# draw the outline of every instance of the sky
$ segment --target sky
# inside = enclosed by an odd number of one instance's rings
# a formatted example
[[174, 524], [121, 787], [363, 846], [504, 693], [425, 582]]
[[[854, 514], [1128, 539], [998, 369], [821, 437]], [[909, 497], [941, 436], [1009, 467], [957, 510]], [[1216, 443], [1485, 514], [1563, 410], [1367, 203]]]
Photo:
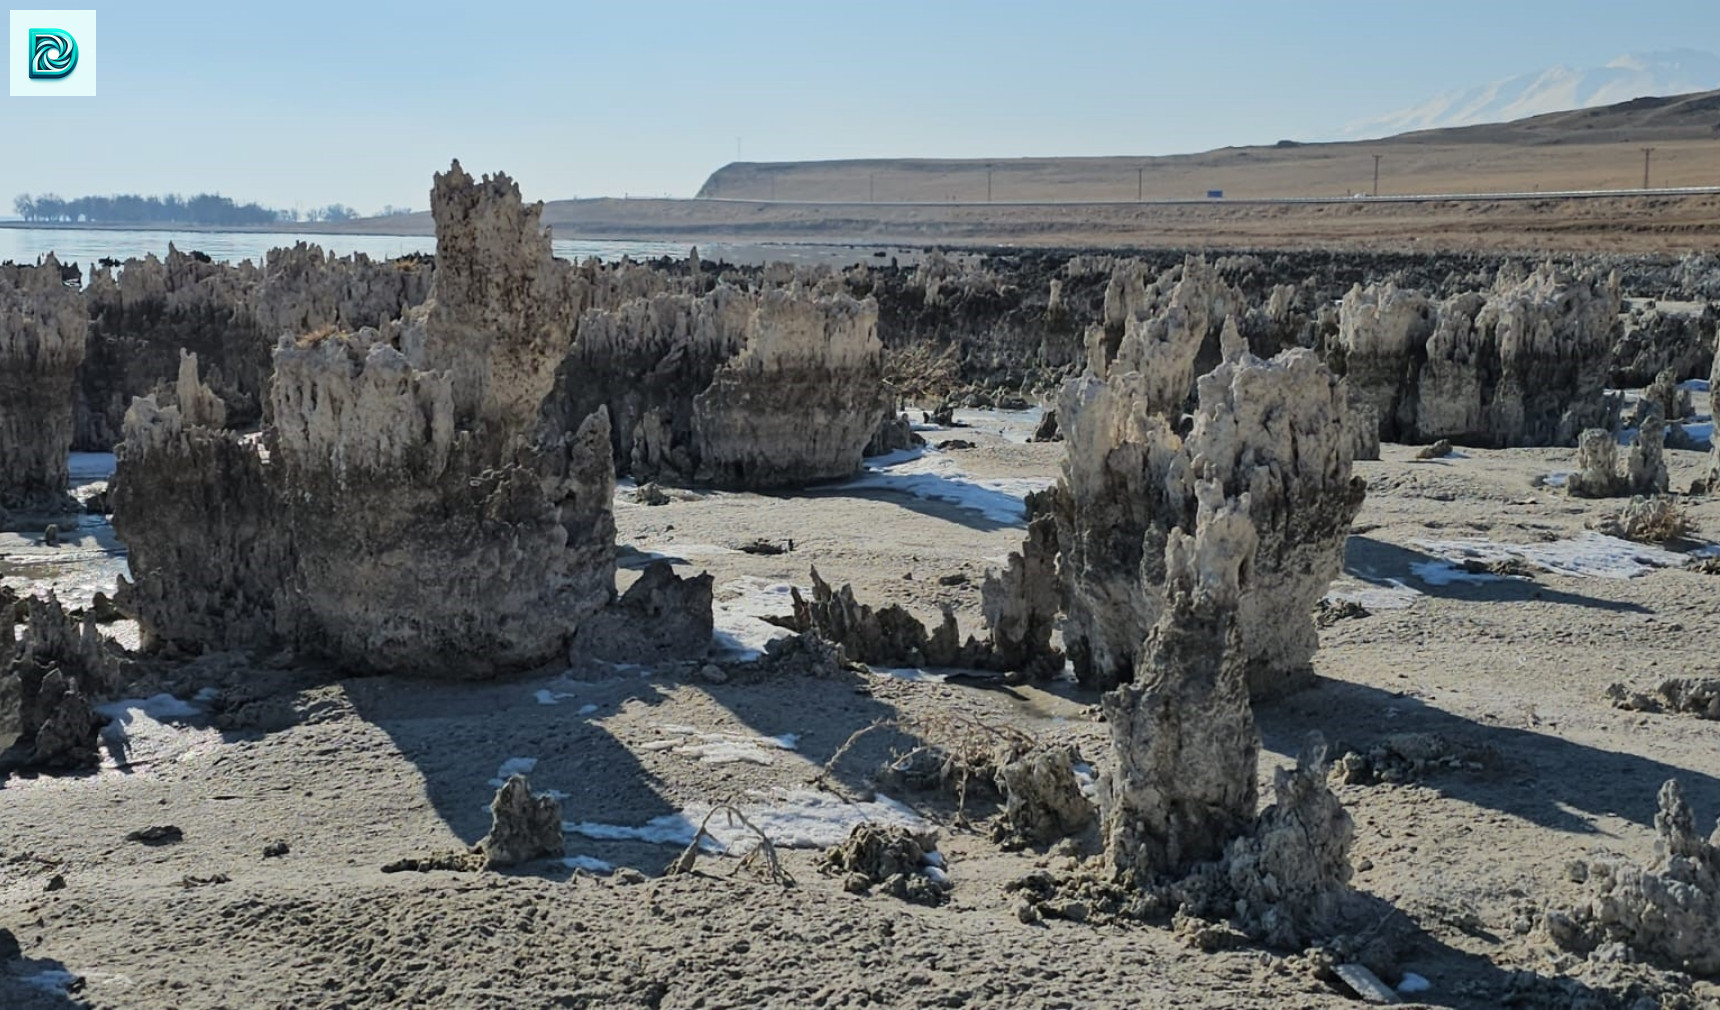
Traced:
[[1720, 18], [1715, 0], [1660, 0], [1649, 6], [1585, 0], [1375, 0], [1365, 3], [1330, 0], [1070, 0], [1060, 3], [1007, 0], [615, 0], [548, 3], [127, 2], [98, 6], [100, 76], [96, 99], [0, 99], [0, 214], [17, 194], [216, 193], [275, 207], [426, 205], [431, 175], [457, 157], [472, 172], [508, 171], [531, 199], [635, 195], [691, 197], [709, 173], [729, 162], [853, 158], [1173, 154], [1234, 145], [1335, 137], [1346, 126], [1455, 89], [1558, 65], [1597, 67], [1624, 53], [1720, 45]]

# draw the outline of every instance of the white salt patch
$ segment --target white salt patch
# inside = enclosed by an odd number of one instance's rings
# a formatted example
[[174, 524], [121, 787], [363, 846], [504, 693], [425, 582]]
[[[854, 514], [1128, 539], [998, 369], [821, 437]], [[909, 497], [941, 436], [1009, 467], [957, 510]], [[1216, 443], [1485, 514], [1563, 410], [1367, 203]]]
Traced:
[[570, 869], [580, 870], [599, 875], [607, 875], [614, 870], [613, 864], [590, 856], [580, 855], [563, 858], [562, 863]]
[[859, 476], [836, 486], [841, 489], [889, 491], [928, 500], [945, 502], [980, 514], [990, 521], [1006, 525], [1025, 525], [1025, 495], [1043, 490], [1054, 482], [1051, 478], [975, 478], [964, 471], [955, 460], [944, 454], [932, 452], [894, 463], [889, 456], [872, 460]]
[[1365, 582], [1341, 577], [1325, 595], [1325, 599], [1332, 602], [1353, 602], [1372, 612], [1406, 609], [1423, 597], [1422, 593], [1398, 579], [1385, 579], [1378, 583]]
[[1432, 987], [1428, 979], [1415, 973], [1405, 972], [1396, 988], [1400, 994], [1415, 994], [1429, 991]]
[[[921, 832], [931, 826], [905, 805], [880, 794], [871, 802], [852, 803], [829, 794], [804, 790], [778, 791], [769, 797], [753, 793], [757, 800], [738, 804], [743, 814], [779, 848], [823, 848], [838, 844], [860, 823], [894, 824]], [[700, 823], [713, 808], [708, 804], [689, 804], [681, 813], [660, 816], [638, 827], [586, 822], [565, 822], [563, 831], [605, 841], [641, 841], [656, 844], [690, 845]], [[707, 834], [716, 841], [701, 843], [708, 851], [742, 855], [756, 844], [756, 836], [737, 819], [731, 824], [729, 815], [719, 812], [707, 823]]]
[[523, 757], [514, 757], [506, 760], [500, 765], [494, 778], [490, 781], [490, 785], [497, 788], [501, 788], [509, 778], [516, 774], [521, 775], [528, 775], [534, 770], [539, 759]]
[[941, 885], [947, 885], [949, 882], [949, 877], [946, 871], [939, 866], [933, 865], [927, 865], [922, 868], [921, 872], [930, 880]]
[[1546, 475], [1542, 480], [1542, 484], [1548, 487], [1558, 488], [1562, 488], [1566, 486], [1570, 477], [1573, 475], [1573, 471], [1555, 471]]
[[1429, 586], [1442, 587], [1457, 583], [1478, 584], [1492, 582], [1503, 581], [1504, 576], [1490, 573], [1470, 572], [1450, 562], [1437, 561], [1413, 563], [1409, 566], [1411, 573]]
[[764, 616], [786, 616], [792, 613], [792, 585], [748, 576], [724, 584], [717, 590], [713, 604], [713, 637], [715, 650], [722, 658], [753, 659], [761, 655], [768, 642], [793, 634], [787, 630], [763, 620]]
[[666, 751], [710, 764], [743, 763], [770, 765], [775, 763], [775, 752], [796, 749], [800, 734], [784, 734], [772, 737], [729, 733], [704, 733], [687, 726], [667, 725], [659, 727], [662, 731], [676, 735], [681, 739], [653, 741], [642, 745], [641, 749], [649, 751]]
[[94, 706], [94, 711], [111, 719], [100, 731], [102, 769], [109, 770], [152, 764], [170, 760], [192, 760], [213, 751], [220, 741], [220, 732], [209, 727], [185, 725], [205, 713], [202, 707], [164, 693], [145, 698], [122, 699]]
[[600, 705], [589, 703], [580, 707], [577, 714], [581, 716], [587, 716], [595, 713], [599, 711]]
[[140, 713], [158, 722], [189, 719], [201, 714], [203, 710], [197, 705], [184, 701], [166, 693], [161, 693], [145, 699], [124, 699], [92, 707], [97, 712], [118, 720], [126, 719], [129, 713]]
[[891, 678], [912, 682], [941, 683], [947, 681], [947, 674], [935, 673], [918, 668], [873, 668], [873, 673]]
[[1592, 532], [1585, 532], [1572, 538], [1542, 543], [1500, 543], [1489, 541], [1417, 541], [1418, 546], [1445, 559], [1459, 562], [1472, 559], [1484, 562], [1518, 559], [1557, 574], [1575, 577], [1634, 578], [1660, 567], [1675, 567], [1683, 563], [1684, 555]]
[[946, 864], [945, 859], [940, 852], [934, 850], [929, 852], [924, 853], [922, 861], [925, 865], [929, 866], [943, 868]]
[[1075, 763], [1073, 767], [1079, 790], [1084, 797], [1097, 802], [1097, 775], [1093, 766], [1086, 763]]
[[558, 694], [547, 689], [539, 689], [535, 694], [535, 698], [540, 705], [552, 706], [557, 705], [562, 698], [571, 697], [571, 695], [563, 694]]
[[564, 832], [604, 841], [639, 841], [655, 844], [670, 844], [684, 846], [691, 843], [697, 831], [697, 825], [684, 814], [668, 814], [653, 819], [644, 825], [635, 827], [594, 822], [563, 822]]
[[[927, 830], [931, 826], [906, 806], [880, 794], [872, 802], [852, 803], [830, 794], [804, 790], [778, 791], [769, 805], [740, 804], [742, 811], [777, 846], [783, 848], [823, 848], [839, 844], [860, 823], [897, 825], [915, 830]], [[751, 849], [755, 836], [738, 822], [730, 826], [727, 816], [718, 812], [706, 828], [727, 850], [739, 854]], [[695, 822], [703, 817], [710, 807], [694, 804], [685, 809], [686, 818]]]
[[213, 701], [219, 697], [221, 693], [219, 689], [211, 686], [206, 686], [194, 694], [192, 701], [199, 704], [206, 704]]

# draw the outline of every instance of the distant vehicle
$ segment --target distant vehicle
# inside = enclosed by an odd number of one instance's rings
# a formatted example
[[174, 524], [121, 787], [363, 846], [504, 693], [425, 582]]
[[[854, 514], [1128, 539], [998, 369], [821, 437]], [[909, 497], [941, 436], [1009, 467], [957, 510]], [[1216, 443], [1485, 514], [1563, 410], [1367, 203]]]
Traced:
[[1222, 199], [1224, 195], [1223, 190], [1208, 190], [1206, 194], [1208, 199]]

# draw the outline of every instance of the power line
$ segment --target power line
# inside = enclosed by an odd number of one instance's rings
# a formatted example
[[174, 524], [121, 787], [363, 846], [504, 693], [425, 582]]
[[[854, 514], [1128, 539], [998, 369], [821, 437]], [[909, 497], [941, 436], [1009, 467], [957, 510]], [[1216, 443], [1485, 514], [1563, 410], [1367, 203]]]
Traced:
[[1645, 191], [1650, 188], [1650, 162], [1651, 156], [1655, 148], [1653, 147], [1642, 147], [1644, 157], [1643, 178], [1642, 187]]

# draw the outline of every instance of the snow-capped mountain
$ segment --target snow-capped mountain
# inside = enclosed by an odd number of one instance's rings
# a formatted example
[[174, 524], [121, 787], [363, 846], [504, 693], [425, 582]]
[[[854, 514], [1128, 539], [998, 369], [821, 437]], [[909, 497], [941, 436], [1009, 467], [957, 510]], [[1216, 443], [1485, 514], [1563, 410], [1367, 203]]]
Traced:
[[1704, 51], [1682, 50], [1622, 56], [1597, 69], [1577, 70], [1561, 66], [1465, 90], [1446, 93], [1414, 107], [1349, 126], [1343, 133], [1350, 138], [1380, 137], [1411, 131], [1509, 121], [1546, 113], [1608, 105], [1646, 96], [1665, 96], [1720, 88], [1720, 57]]

